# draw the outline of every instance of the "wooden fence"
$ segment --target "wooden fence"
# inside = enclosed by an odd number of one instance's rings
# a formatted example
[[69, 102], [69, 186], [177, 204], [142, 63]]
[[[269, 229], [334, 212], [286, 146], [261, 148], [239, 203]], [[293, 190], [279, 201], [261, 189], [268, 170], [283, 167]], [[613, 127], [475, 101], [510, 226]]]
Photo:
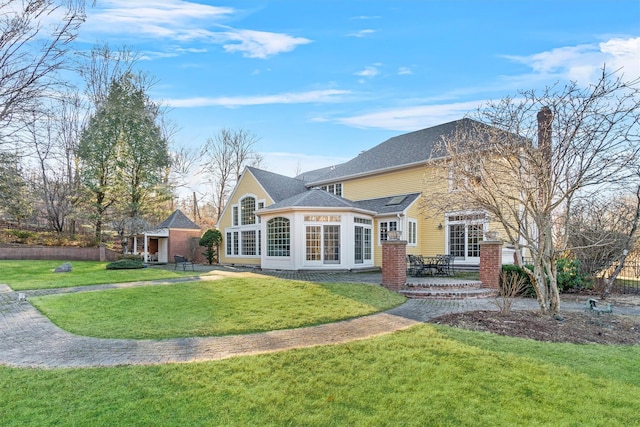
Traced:
[[114, 261], [119, 253], [106, 249], [104, 246], [100, 247], [86, 247], [86, 248], [66, 246], [42, 246], [20, 245], [0, 245], [0, 260], [51, 260], [74, 261]]

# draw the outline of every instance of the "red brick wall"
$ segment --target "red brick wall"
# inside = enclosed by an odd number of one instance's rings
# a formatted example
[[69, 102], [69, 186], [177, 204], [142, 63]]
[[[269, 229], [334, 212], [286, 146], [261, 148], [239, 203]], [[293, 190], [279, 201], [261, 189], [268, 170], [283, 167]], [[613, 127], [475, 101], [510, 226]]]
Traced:
[[403, 288], [406, 283], [406, 241], [397, 240], [382, 241], [382, 285], [391, 290], [397, 291]]
[[[54, 246], [46, 246], [10, 245], [4, 246], [0, 246], [0, 259], [7, 260], [53, 260], [76, 261], [100, 261], [100, 248], [96, 247], [82, 248], [76, 247]], [[117, 253], [110, 250], [105, 250], [106, 261], [112, 261], [116, 259]]]
[[484, 241], [480, 243], [480, 262], [479, 277], [484, 286], [487, 287], [497, 289], [499, 288], [499, 282], [502, 265], [502, 241]]
[[173, 229], [169, 229], [168, 252], [168, 262], [174, 262], [174, 255], [181, 255], [197, 263], [201, 263], [205, 261], [205, 258], [202, 254], [204, 248], [197, 246], [194, 254], [190, 245], [190, 240], [195, 237], [196, 241], [196, 246], [202, 234], [202, 230]]

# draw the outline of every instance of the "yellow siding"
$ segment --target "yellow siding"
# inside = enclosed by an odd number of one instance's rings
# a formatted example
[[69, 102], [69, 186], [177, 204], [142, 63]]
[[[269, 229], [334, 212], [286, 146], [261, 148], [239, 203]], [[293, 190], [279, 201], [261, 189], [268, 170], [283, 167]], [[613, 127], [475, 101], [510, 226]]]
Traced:
[[426, 169], [425, 165], [421, 165], [410, 169], [354, 179], [343, 182], [343, 197], [352, 200], [363, 200], [395, 195], [404, 193], [419, 192], [423, 190], [423, 179]]
[[218, 224], [218, 228], [223, 236], [223, 244], [221, 248], [220, 258], [220, 262], [224, 264], [260, 265], [260, 258], [239, 257], [226, 255], [226, 228], [232, 227], [232, 205], [237, 205], [240, 199], [247, 195], [253, 195], [259, 200], [265, 200], [265, 206], [273, 205], [273, 200], [269, 197], [251, 173], [247, 171], [242, 176], [239, 182], [235, 188], [231, 198], [227, 202], [227, 207]]
[[231, 220], [232, 210], [230, 206], [238, 203], [241, 198], [248, 194], [251, 194], [256, 196], [258, 200], [265, 199], [265, 206], [268, 206], [274, 202], [266, 193], [252, 175], [248, 172], [245, 172], [241, 178], [232, 195], [233, 198], [227, 201], [227, 205], [229, 208], [225, 211], [218, 224], [218, 227], [221, 232], [227, 227], [232, 225]]
[[[448, 185], [448, 180], [438, 175], [440, 170], [432, 165], [419, 165], [412, 168], [344, 181], [343, 186], [343, 192], [345, 197], [352, 200], [360, 200], [390, 196], [406, 193], [425, 192], [427, 198], [417, 200], [408, 210], [406, 217], [417, 220], [418, 233], [416, 246], [407, 245], [407, 253], [429, 256], [444, 253], [445, 247], [445, 218], [444, 213], [437, 213], [428, 210], [428, 193], [426, 189], [442, 188]], [[375, 265], [381, 266], [382, 261], [381, 256], [382, 248], [378, 243], [379, 229], [376, 221], [374, 229]], [[439, 224], [443, 225], [443, 229], [438, 229]], [[426, 206], [422, 206], [426, 201]], [[403, 239], [407, 238], [406, 234]]]

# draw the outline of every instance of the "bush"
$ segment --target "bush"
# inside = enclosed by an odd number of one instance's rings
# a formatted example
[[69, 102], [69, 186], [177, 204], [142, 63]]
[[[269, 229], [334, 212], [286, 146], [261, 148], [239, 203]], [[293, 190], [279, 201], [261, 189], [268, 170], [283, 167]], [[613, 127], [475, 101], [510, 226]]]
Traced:
[[205, 252], [202, 253], [206, 258], [211, 266], [217, 254], [217, 248], [220, 244], [222, 240], [222, 235], [219, 230], [213, 229], [208, 229], [199, 240], [199, 246], [207, 247], [206, 248]]
[[[557, 280], [559, 293], [566, 292], [572, 289], [587, 288], [588, 282], [585, 276], [581, 271], [580, 262], [574, 259], [561, 258], [557, 260]], [[507, 282], [510, 282], [510, 275], [517, 275], [524, 280], [525, 286], [521, 296], [530, 297], [536, 297], [535, 289], [528, 276], [518, 265], [503, 265], [502, 268], [503, 275], [508, 279]], [[524, 266], [532, 272], [534, 268], [533, 265], [526, 265]], [[502, 277], [501, 279], [501, 289], [503, 288]]]
[[139, 269], [145, 267], [144, 263], [139, 259], [138, 260], [130, 259], [120, 259], [122, 260], [115, 261], [107, 264], [106, 269], [110, 270], [129, 269]]
[[6, 232], [7, 234], [15, 239], [13, 243], [27, 243], [31, 239], [36, 236], [36, 233], [31, 231], [15, 229], [7, 229]]
[[[535, 297], [536, 294], [535, 289], [529, 277], [520, 266], [511, 264], [502, 265], [502, 273], [500, 276], [500, 294], [510, 293], [510, 289], [505, 289], [508, 284], [518, 282], [522, 283], [521, 289], [517, 296], [530, 297]], [[533, 265], [525, 265], [525, 267], [531, 271], [533, 270]], [[512, 276], [517, 276], [517, 279], [512, 278]]]
[[575, 259], [561, 258], [557, 260], [557, 277], [558, 287], [560, 292], [565, 292], [572, 289], [578, 289], [586, 287], [586, 281], [584, 273], [582, 272], [580, 260]]
[[142, 259], [141, 255], [137, 254], [120, 254], [116, 256], [117, 260], [132, 260], [141, 261]]

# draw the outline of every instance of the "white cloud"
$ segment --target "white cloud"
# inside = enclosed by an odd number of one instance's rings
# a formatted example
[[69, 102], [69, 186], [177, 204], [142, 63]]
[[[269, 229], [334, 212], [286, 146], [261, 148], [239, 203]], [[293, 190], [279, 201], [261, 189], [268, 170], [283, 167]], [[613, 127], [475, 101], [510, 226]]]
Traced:
[[243, 53], [243, 56], [253, 58], [265, 58], [272, 55], [293, 50], [296, 46], [311, 43], [311, 40], [300, 37], [293, 37], [285, 34], [248, 30], [235, 30], [222, 33], [228, 41], [238, 43], [227, 43], [223, 45], [224, 49], [228, 52], [234, 52], [238, 51]]
[[368, 36], [375, 33], [376, 31], [377, 30], [369, 29], [366, 29], [362, 30], [347, 34], [347, 36], [361, 38]]
[[240, 52], [246, 57], [263, 59], [273, 55], [291, 51], [300, 45], [311, 43], [309, 39], [278, 33], [231, 28], [220, 23], [237, 12], [231, 7], [218, 7], [181, 0], [138, 0], [134, 2], [129, 0], [105, 0], [98, 3], [99, 8], [91, 8], [87, 21], [83, 27], [83, 33], [97, 34], [97, 39], [106, 34], [126, 35], [137, 38], [168, 40], [172, 42], [190, 43], [197, 42], [219, 44], [228, 52]]
[[90, 9], [85, 26], [87, 30], [108, 33], [120, 33], [139, 34], [152, 37], [169, 37], [188, 34], [193, 28], [194, 23], [199, 21], [204, 22], [218, 21], [224, 17], [234, 13], [234, 9], [226, 7], [217, 7], [180, 0], [141, 0], [134, 2], [127, 0], [103, 0], [98, 3], [98, 8]]
[[597, 44], [588, 44], [558, 48], [527, 56], [507, 56], [507, 58], [529, 66], [535, 75], [550, 80], [571, 80], [583, 85], [591, 83], [598, 78], [605, 64], [609, 71], [619, 70], [624, 73], [626, 79], [630, 80], [640, 77], [640, 37], [624, 39], [613, 39]]
[[378, 63], [373, 65], [364, 67], [364, 70], [354, 73], [355, 75], [368, 78], [372, 78], [378, 75], [379, 74], [379, 70], [378, 68], [381, 64]]
[[400, 75], [409, 75], [413, 74], [413, 71], [408, 67], [400, 67], [398, 70], [397, 74]]
[[357, 116], [339, 118], [337, 122], [350, 126], [361, 128], [376, 128], [389, 130], [408, 131], [412, 131], [459, 119], [478, 107], [484, 103], [484, 101], [471, 101], [467, 102], [436, 105], [424, 105], [393, 109], [389, 109]]
[[231, 97], [219, 97], [215, 98], [205, 97], [200, 97], [181, 99], [173, 99], [165, 100], [166, 105], [176, 108], [188, 108], [214, 106], [233, 107], [273, 104], [290, 104], [313, 103], [323, 103], [336, 102], [340, 101], [340, 96], [349, 94], [352, 92], [343, 90], [329, 89], [296, 93], [287, 93], [261, 96]]

